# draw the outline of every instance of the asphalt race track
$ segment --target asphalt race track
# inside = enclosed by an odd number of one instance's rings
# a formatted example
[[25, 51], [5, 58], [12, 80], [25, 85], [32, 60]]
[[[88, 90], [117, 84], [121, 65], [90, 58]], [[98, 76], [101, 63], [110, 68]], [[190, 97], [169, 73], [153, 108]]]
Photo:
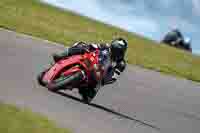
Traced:
[[49, 119], [55, 120], [59, 126], [70, 128], [75, 133], [161, 133], [200, 133], [200, 84], [183, 79], [178, 79], [152, 71], [143, 69], [135, 66], [129, 66], [127, 70], [121, 76], [117, 82], [111, 85], [104, 86], [99, 92], [97, 96], [90, 105], [85, 104], [80, 101], [76, 91], [65, 94], [61, 93], [57, 94], [50, 92], [45, 88], [39, 86], [36, 81], [36, 75], [52, 60], [50, 55], [55, 52], [61, 51], [65, 48], [60, 45], [49, 44], [50, 42], [15, 33], [7, 30], [0, 29], [0, 59], [1, 63], [0, 68], [0, 101], [8, 103], [16, 104], [21, 107], [31, 108], [35, 112], [39, 112], [49, 117]]

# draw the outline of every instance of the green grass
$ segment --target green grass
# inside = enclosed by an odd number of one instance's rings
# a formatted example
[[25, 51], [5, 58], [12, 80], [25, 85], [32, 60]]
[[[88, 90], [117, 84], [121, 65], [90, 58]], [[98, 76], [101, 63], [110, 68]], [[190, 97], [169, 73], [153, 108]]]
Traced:
[[79, 40], [86, 41], [103, 42], [110, 42], [113, 38], [121, 36], [127, 39], [129, 43], [128, 56], [127, 54], [128, 63], [138, 65], [147, 68], [162, 72], [171, 74], [175, 76], [182, 77], [192, 80], [196, 81], [200, 81], [200, 57], [191, 54], [177, 49], [162, 45], [155, 45], [155, 42], [144, 38], [132, 33], [122, 30], [118, 28], [101, 23], [76, 14], [71, 12], [62, 10], [49, 5], [43, 4], [36, 0], [0, 0], [0, 27], [6, 28], [12, 30], [19, 32], [46, 39], [66, 45], [70, 45], [74, 42]]
[[44, 117], [38, 114], [33, 113], [25, 109], [19, 109], [13, 106], [5, 104], [0, 103], [0, 132], [3, 133], [70, 133], [68, 130], [55, 127], [55, 124], [50, 121]]

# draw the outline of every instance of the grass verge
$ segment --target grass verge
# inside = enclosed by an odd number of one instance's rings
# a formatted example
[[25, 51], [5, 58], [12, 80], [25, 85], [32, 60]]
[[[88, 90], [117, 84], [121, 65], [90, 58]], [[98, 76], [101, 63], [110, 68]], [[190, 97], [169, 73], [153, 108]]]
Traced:
[[55, 127], [55, 124], [44, 117], [40, 115], [36, 114], [24, 109], [19, 109], [13, 106], [1, 103], [0, 104], [0, 132], [3, 133], [70, 133], [68, 130]]
[[127, 54], [128, 63], [138, 65], [147, 68], [162, 72], [171, 74], [175, 76], [182, 77], [195, 81], [200, 81], [200, 57], [187, 52], [166, 46], [156, 44], [152, 41], [144, 38], [137, 35], [120, 29], [115, 27], [104, 24], [76, 14], [71, 12], [56, 8], [52, 6], [41, 3], [37, 0], [0, 0], [0, 27], [35, 36], [66, 45], [70, 45], [74, 42], [79, 40], [86, 41], [101, 42], [102, 40], [105, 42], [109, 42], [116, 37], [121, 36], [127, 39], [129, 43], [128, 56]]

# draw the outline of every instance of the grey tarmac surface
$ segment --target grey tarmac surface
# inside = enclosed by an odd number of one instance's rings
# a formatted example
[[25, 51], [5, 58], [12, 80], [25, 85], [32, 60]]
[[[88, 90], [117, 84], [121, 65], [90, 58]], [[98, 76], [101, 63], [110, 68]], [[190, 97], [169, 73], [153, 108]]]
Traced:
[[36, 75], [45, 68], [43, 67], [50, 62], [52, 53], [61, 51], [65, 48], [60, 45], [50, 44], [51, 42], [45, 41], [2, 29], [0, 29], [0, 59], [1, 63], [0, 72], [0, 101], [8, 103], [16, 104], [21, 107], [31, 108], [35, 112], [39, 112], [49, 117], [49, 119], [56, 121], [59, 126], [70, 128], [74, 133], [109, 133], [113, 132], [118, 133], [200, 133], [200, 84], [195, 82], [190, 81], [183, 79], [177, 79], [171, 76], [165, 75], [152, 71], [140, 68], [136, 66], [129, 66], [127, 70], [120, 77], [116, 83], [102, 87], [97, 96], [90, 105], [85, 104], [70, 95], [78, 97], [75, 92], [68, 92], [69, 95], [61, 95], [50, 92], [45, 88], [39, 86], [36, 81]]

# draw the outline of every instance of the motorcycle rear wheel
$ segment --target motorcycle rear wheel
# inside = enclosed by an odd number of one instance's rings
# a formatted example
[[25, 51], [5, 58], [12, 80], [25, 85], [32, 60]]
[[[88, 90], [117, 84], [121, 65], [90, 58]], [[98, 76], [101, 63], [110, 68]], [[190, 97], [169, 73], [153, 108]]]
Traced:
[[96, 96], [97, 92], [94, 88], [81, 88], [80, 90], [79, 88], [79, 93], [82, 97], [83, 102], [88, 103], [90, 103], [95, 96]]

